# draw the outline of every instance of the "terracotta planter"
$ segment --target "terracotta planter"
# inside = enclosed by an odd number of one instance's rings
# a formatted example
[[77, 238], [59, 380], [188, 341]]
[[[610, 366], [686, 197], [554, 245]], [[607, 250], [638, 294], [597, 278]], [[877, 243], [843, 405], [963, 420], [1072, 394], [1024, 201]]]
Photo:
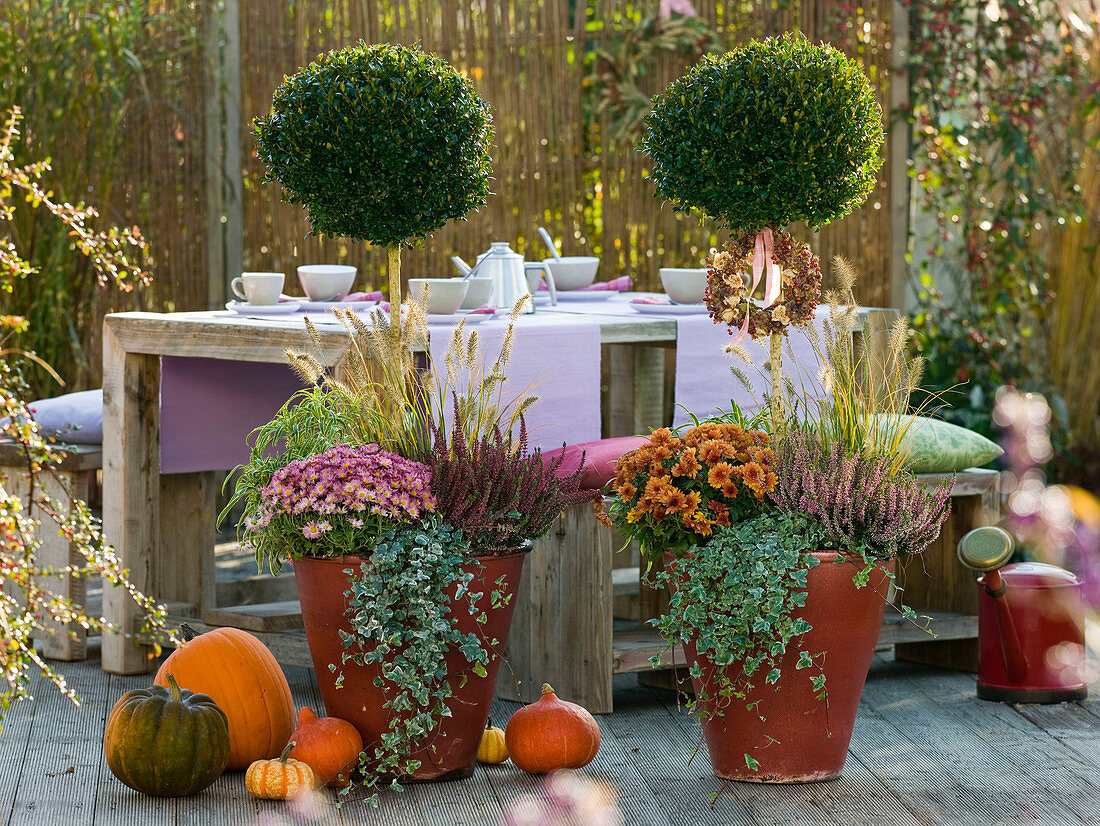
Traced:
[[[378, 665], [341, 664], [344, 649], [338, 632], [352, 630], [344, 615], [348, 585], [346, 568], [358, 569], [363, 560], [357, 556], [338, 559], [297, 559], [294, 567], [310, 653], [327, 714], [349, 721], [360, 731], [367, 751], [374, 749], [388, 725], [390, 711], [382, 707], [387, 698], [373, 680], [381, 673]], [[421, 760], [421, 766], [408, 780], [439, 780], [465, 778], [472, 773], [481, 734], [486, 724], [502, 657], [489, 648], [490, 659], [484, 679], [473, 674], [464, 656], [456, 650], [448, 653], [446, 661], [454, 694], [448, 704], [453, 716], [444, 717], [429, 745], [411, 757]], [[526, 551], [508, 555], [475, 558], [483, 567], [472, 564], [468, 570], [475, 575], [469, 590], [483, 592], [486, 603], [498, 577], [505, 576], [506, 593], [517, 591]], [[457, 627], [463, 633], [476, 633], [484, 639], [499, 639], [501, 651], [508, 635], [514, 608], [514, 599], [495, 609], [486, 604], [487, 624], [479, 625], [467, 610], [458, 612]], [[336, 683], [339, 672], [344, 674], [343, 686], [338, 689]], [[329, 670], [329, 663], [337, 664], [337, 672]], [[459, 674], [467, 678], [463, 686]]]
[[[835, 563], [838, 553], [822, 552], [813, 554], [822, 562], [809, 571], [806, 605], [796, 613], [813, 626], [797, 647], [791, 645], [783, 660], [778, 687], [763, 685], [763, 672], [758, 675], [759, 686], [745, 699], [721, 700], [721, 716], [713, 715], [714, 700], [705, 708], [704, 734], [714, 773], [719, 778], [751, 782], [796, 783], [834, 779], [842, 774], [862, 690], [879, 635], [889, 582], [885, 569], [892, 569], [892, 561], [881, 566], [866, 587], [857, 589], [852, 580], [857, 568], [852, 563]], [[799, 650], [826, 653], [824, 661], [829, 706], [814, 696], [809, 669], [795, 670]], [[702, 680], [692, 679], [697, 694], [717, 695], [713, 682], [715, 667], [706, 659], [698, 659], [693, 640], [684, 645], [687, 662], [702, 666]], [[766, 720], [763, 724], [758, 713], [747, 709], [745, 704], [757, 700]], [[746, 766], [745, 753], [760, 762], [756, 772]], [[731, 677], [741, 672], [740, 662], [725, 668]], [[671, 568], [671, 558], [665, 558], [666, 566]]]

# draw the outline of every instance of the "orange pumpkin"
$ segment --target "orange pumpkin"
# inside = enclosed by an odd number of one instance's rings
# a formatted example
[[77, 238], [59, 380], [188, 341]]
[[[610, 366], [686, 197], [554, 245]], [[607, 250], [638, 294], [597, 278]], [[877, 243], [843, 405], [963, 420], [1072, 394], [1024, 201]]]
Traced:
[[326, 785], [345, 786], [350, 783], [349, 773], [356, 765], [363, 747], [363, 741], [360, 733], [350, 722], [334, 717], [319, 718], [308, 706], [298, 712], [297, 727], [291, 735], [291, 740], [296, 743], [288, 755], [309, 765], [313, 771], [317, 788]]
[[507, 724], [505, 736], [507, 748], [513, 763], [528, 773], [544, 773], [560, 769], [578, 769], [594, 760], [600, 744], [600, 731], [594, 718], [587, 710], [576, 704], [558, 699], [549, 684], [543, 684], [542, 697], [537, 701], [516, 711]]
[[480, 739], [477, 755], [477, 760], [482, 763], [491, 764], [500, 764], [508, 759], [509, 755], [505, 739], [505, 732], [498, 727], [493, 726], [490, 718]]
[[227, 716], [230, 744], [228, 770], [246, 769], [255, 760], [276, 757], [288, 741], [294, 726], [294, 707], [288, 683], [279, 665], [267, 647], [251, 634], [232, 627], [219, 628], [200, 635], [184, 625], [185, 641], [160, 665], [154, 684], [167, 686], [167, 674], [172, 671], [180, 687], [210, 696]]
[[245, 777], [246, 788], [255, 797], [261, 799], [292, 799], [313, 789], [315, 780], [312, 770], [308, 765], [300, 761], [287, 758], [295, 744], [293, 741], [288, 743], [277, 759], [254, 761], [247, 769]]

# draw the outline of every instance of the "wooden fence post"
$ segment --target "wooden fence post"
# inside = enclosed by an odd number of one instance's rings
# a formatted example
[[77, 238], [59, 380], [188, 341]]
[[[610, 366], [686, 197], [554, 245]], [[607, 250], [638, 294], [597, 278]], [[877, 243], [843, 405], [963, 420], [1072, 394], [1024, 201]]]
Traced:
[[242, 200], [240, 40], [239, 0], [224, 0], [224, 15], [220, 13], [218, 0], [203, 0], [204, 99], [204, 186], [205, 230], [207, 238], [207, 302], [210, 309], [222, 309], [228, 297], [228, 283], [243, 270], [243, 223]]

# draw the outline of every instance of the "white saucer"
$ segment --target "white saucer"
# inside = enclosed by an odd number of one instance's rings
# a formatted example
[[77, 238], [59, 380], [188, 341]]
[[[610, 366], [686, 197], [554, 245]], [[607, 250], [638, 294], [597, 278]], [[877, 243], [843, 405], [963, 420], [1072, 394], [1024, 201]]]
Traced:
[[608, 299], [619, 294], [618, 290], [573, 290], [569, 291], [561, 290], [557, 290], [557, 301], [600, 301]]
[[286, 301], [269, 305], [253, 305], [246, 302], [236, 301], [230, 301], [225, 305], [227, 309], [242, 315], [284, 315], [298, 311], [301, 305], [296, 301]]
[[704, 314], [708, 312], [705, 303], [693, 304], [650, 304], [631, 301], [629, 305], [633, 310], [645, 314], [687, 315]]
[[428, 314], [426, 318], [427, 324], [457, 324], [465, 319], [466, 325], [481, 323], [495, 317], [495, 315], [484, 313], [470, 313], [461, 311], [454, 314], [447, 315], [443, 314]]
[[370, 309], [380, 303], [376, 299], [349, 301], [344, 300], [336, 301], [313, 301], [305, 299], [298, 300], [302, 309], [306, 311], [321, 312], [332, 309], [341, 308], [356, 310]]

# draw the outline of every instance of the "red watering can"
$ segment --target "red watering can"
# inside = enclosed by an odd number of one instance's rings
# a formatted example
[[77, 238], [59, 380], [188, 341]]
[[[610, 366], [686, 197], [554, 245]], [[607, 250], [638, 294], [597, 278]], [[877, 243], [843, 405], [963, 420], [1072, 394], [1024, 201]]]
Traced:
[[994, 701], [1028, 703], [1053, 703], [1085, 699], [1088, 690], [1085, 681], [1084, 615], [1080, 581], [1073, 573], [1047, 563], [1027, 562], [1005, 565], [1013, 550], [1013, 537], [1000, 527], [981, 527], [967, 533], [956, 548], [961, 563], [984, 574], [977, 579], [979, 590], [979, 661], [977, 697]]

